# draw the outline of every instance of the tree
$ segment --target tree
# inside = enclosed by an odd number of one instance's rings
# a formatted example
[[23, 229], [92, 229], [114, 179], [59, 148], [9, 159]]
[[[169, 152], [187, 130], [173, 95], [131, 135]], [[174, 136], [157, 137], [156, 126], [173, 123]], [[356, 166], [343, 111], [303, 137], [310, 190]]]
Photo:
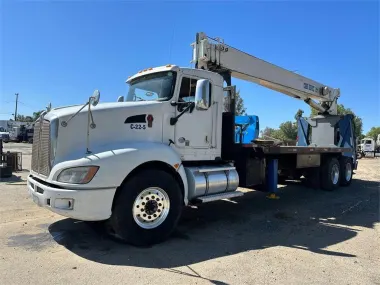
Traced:
[[266, 127], [265, 129], [261, 131], [261, 136], [265, 138], [266, 137], [273, 137], [277, 134], [275, 134], [276, 130], [273, 128]]
[[38, 112], [33, 112], [33, 122], [37, 120], [43, 111], [36, 111]]
[[375, 141], [377, 138], [379, 134], [380, 136], [380, 127], [372, 127], [366, 135], [366, 137], [369, 137], [374, 139]]
[[295, 141], [297, 138], [298, 127], [297, 126], [297, 119], [303, 115], [304, 111], [300, 109], [296, 112], [296, 113], [294, 117], [295, 121], [294, 122], [290, 121], [287, 121], [283, 123], [281, 123], [278, 129], [271, 128], [267, 127], [261, 132], [261, 136], [265, 138], [266, 137], [277, 139], [283, 141]]
[[[350, 114], [354, 115], [354, 120], [355, 136], [360, 139], [363, 137], [362, 131], [363, 126], [362, 119], [356, 115], [355, 114], [350, 108], [345, 108], [343, 104], [338, 104], [337, 109], [338, 116], [339, 115], [343, 115]], [[311, 116], [316, 116], [318, 113], [315, 109], [311, 108]]]
[[298, 110], [295, 115], [294, 117], [296, 121], [297, 121], [300, 116], [301, 118], [304, 112], [303, 110], [299, 109]]
[[240, 90], [236, 92], [235, 98], [235, 102], [236, 110], [235, 108], [236, 115], [246, 115], [246, 109], [244, 105], [244, 101], [241, 97], [240, 94]]
[[[235, 97], [235, 114], [238, 115], [246, 115], [246, 109], [244, 105], [244, 101], [241, 97], [240, 94], [240, 90], [236, 92]], [[229, 102], [228, 97], [224, 97], [224, 109], [225, 111], [229, 111]]]
[[17, 115], [16, 120], [20, 122], [33, 122], [33, 118], [31, 116]]
[[280, 136], [281, 135], [283, 140], [296, 140], [297, 138], [297, 130], [298, 130], [296, 122], [287, 121], [279, 125]]

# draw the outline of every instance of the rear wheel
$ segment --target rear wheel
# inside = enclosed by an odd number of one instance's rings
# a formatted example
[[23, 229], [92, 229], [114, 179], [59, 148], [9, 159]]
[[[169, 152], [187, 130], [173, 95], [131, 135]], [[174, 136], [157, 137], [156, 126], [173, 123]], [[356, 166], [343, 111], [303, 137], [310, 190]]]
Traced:
[[128, 243], [139, 246], [145, 246], [155, 244], [165, 240], [171, 234], [175, 228], [181, 215], [183, 202], [182, 191], [175, 178], [170, 174], [162, 170], [152, 170], [148, 169], [138, 173], [124, 184], [120, 190], [121, 192], [114, 204], [113, 212], [110, 221], [111, 230], [113, 230], [114, 236]]
[[324, 162], [324, 163], [321, 168], [321, 175], [320, 173], [321, 183], [322, 189], [329, 191], [333, 191], [334, 190], [339, 186], [340, 174], [340, 165], [338, 160], [334, 157], [328, 157]]
[[352, 159], [347, 157], [341, 157], [340, 162], [340, 185], [345, 186], [347, 186], [351, 184], [353, 172], [353, 168]]

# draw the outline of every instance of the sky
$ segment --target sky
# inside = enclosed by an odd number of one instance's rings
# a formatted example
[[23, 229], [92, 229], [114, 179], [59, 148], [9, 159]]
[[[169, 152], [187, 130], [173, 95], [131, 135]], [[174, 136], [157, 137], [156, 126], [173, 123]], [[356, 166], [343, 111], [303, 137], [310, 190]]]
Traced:
[[[192, 55], [191, 45], [197, 32], [204, 32], [210, 36], [223, 38], [226, 43], [245, 52], [335, 88], [340, 88], [341, 96], [338, 102], [351, 109], [363, 119], [364, 133], [374, 125], [380, 126], [379, 71], [379, 1], [373, 1], [225, 1], [122, 1], [16, 1], [0, 0], [0, 120], [11, 118], [15, 108], [15, 93], [19, 94], [18, 114], [30, 115], [35, 111], [45, 108], [50, 102], [53, 107], [84, 103], [96, 88], [101, 91], [101, 102], [116, 101], [118, 96], [125, 95], [127, 90], [125, 79], [142, 69], [170, 63], [189, 68]], [[303, 102], [249, 82], [233, 80], [243, 99], [248, 113], [260, 116], [260, 128], [277, 127], [284, 121], [293, 120], [297, 109], [303, 109], [305, 117], [310, 114], [310, 107]]]

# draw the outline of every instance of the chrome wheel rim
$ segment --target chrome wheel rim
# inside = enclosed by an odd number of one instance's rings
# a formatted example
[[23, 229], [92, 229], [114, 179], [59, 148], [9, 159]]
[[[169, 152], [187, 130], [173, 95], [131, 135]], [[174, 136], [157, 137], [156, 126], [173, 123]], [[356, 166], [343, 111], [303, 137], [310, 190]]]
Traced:
[[157, 227], [164, 222], [169, 212], [170, 208], [170, 202], [169, 198], [167, 194], [163, 189], [156, 187], [152, 187], [144, 190], [137, 196], [134, 202], [132, 211], [133, 217], [135, 221], [141, 228], [148, 229], [152, 229]]
[[351, 179], [352, 173], [352, 168], [351, 163], [347, 163], [346, 166], [346, 171], [345, 175], [346, 181], [349, 181]]
[[339, 166], [335, 164], [334, 164], [332, 168], [331, 177], [332, 181], [334, 185], [338, 183], [339, 177]]

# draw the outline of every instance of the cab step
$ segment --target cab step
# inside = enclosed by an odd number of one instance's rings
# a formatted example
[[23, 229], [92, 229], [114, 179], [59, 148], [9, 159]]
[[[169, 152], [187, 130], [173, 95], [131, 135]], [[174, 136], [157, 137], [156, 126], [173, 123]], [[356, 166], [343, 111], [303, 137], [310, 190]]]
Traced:
[[232, 198], [239, 197], [244, 195], [244, 193], [239, 191], [232, 191], [234, 192], [221, 193], [203, 196], [197, 197], [195, 200], [195, 202], [200, 203], [204, 203], [211, 202], [219, 200]]

